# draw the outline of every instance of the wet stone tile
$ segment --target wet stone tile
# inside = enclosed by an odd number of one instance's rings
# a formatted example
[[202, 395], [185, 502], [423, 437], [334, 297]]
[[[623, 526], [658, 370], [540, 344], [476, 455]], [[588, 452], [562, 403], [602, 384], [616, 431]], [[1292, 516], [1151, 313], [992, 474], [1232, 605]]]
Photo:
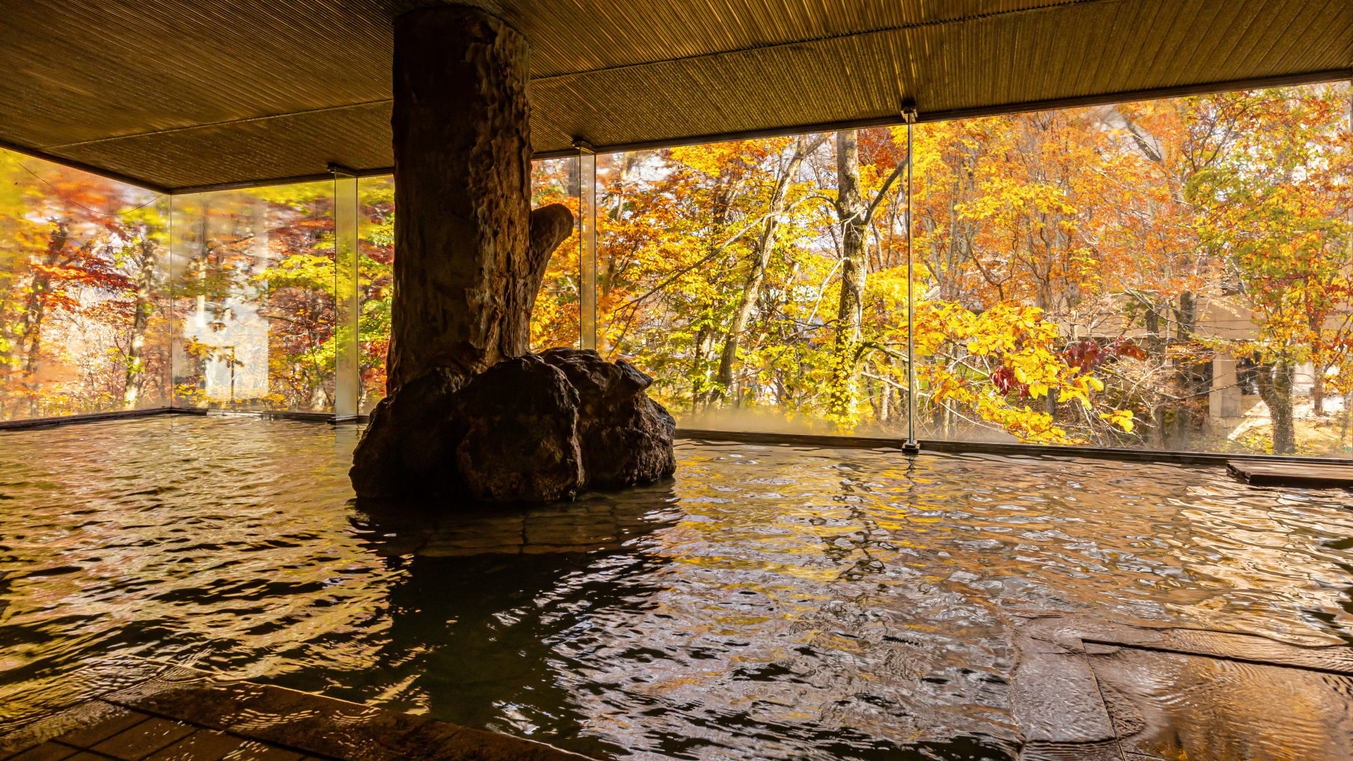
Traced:
[[152, 677], [137, 684], [104, 696], [105, 700], [134, 709], [142, 708], [141, 701], [154, 699], [162, 694], [196, 689], [208, 691], [220, 682], [213, 676], [204, 672], [181, 667], [171, 667]]
[[1285, 666], [1353, 677], [1353, 650], [1343, 645], [1287, 643], [1256, 635], [1234, 632], [1176, 628], [1139, 627], [1098, 620], [1090, 621], [1059, 617], [1026, 622], [1024, 629], [1053, 640], [1059, 634], [1069, 634], [1080, 639], [1085, 653], [1092, 655], [1106, 655], [1121, 647], [1241, 661], [1261, 665]]
[[239, 747], [225, 755], [220, 761], [298, 761], [303, 758], [301, 753], [281, 748], [270, 746], [254, 741], [245, 741]]
[[239, 748], [244, 741], [240, 738], [212, 730], [197, 730], [186, 737], [166, 747], [149, 757], [148, 761], [219, 761], [230, 752]]
[[[167, 666], [132, 657], [116, 656], [65, 673], [53, 683], [45, 685], [19, 683], [14, 685], [0, 684], [0, 758], [5, 758], [16, 750], [8, 735], [26, 733], [29, 740], [22, 747], [38, 744], [32, 738], [42, 741], [89, 722], [87, 706], [98, 706], [102, 695], [140, 683], [164, 670]], [[72, 721], [52, 721], [59, 716], [69, 717]], [[34, 734], [32, 730], [41, 728], [41, 733]], [[100, 706], [106, 711], [110, 706]]]
[[[88, 757], [126, 761], [299, 761], [303, 758], [350, 759], [361, 761], [508, 761], [573, 761], [585, 758], [543, 744], [438, 722], [427, 718], [399, 713], [276, 687], [216, 678], [191, 669], [173, 668], [143, 683], [106, 696], [99, 711], [77, 724], [60, 725], [92, 751]], [[32, 746], [56, 733], [29, 740]]]
[[7, 761], [62, 761], [78, 751], [73, 747], [52, 742], [47, 742], [11, 757]]
[[1110, 656], [1096, 656], [1091, 663], [1102, 684], [1132, 701], [1142, 718], [1135, 733], [1124, 732], [1121, 739], [1125, 752], [1139, 757], [1136, 761], [1158, 758], [1187, 758], [1191, 761], [1230, 761], [1239, 757], [1255, 761], [1348, 761], [1353, 741], [1353, 727], [1347, 719], [1353, 712], [1353, 678], [1300, 668], [1253, 664], [1193, 655], [1182, 655], [1124, 648]]
[[1124, 761], [1121, 749], [1116, 741], [1105, 741], [1094, 743], [1029, 743], [1020, 750], [1019, 761]]
[[65, 744], [87, 749], [136, 725], [151, 718], [148, 714], [119, 707], [111, 711], [109, 715], [90, 725], [67, 732], [57, 739]]
[[129, 710], [98, 700], [92, 700], [41, 718], [0, 736], [0, 758], [6, 758], [11, 755], [74, 732], [91, 728], [106, 720], [126, 715]]
[[139, 761], [184, 738], [194, 731], [194, 727], [156, 717], [148, 719], [94, 745], [91, 750], [125, 761]]
[[279, 688], [239, 682], [199, 682], [164, 685], [162, 690], [141, 690], [134, 699], [137, 707], [265, 743], [274, 743], [316, 754], [373, 761], [401, 759], [401, 754], [391, 748], [400, 736], [419, 724], [430, 720]]
[[129, 706], [217, 730], [228, 730], [243, 716], [247, 714], [252, 703], [265, 692], [264, 686], [241, 682], [217, 681], [205, 678], [195, 680], [151, 681], [130, 690], [117, 693], [109, 698]]
[[1021, 648], [1021, 662], [1014, 671], [1011, 684], [1011, 711], [1023, 734], [1029, 741], [1055, 747], [1065, 744], [1077, 746], [1116, 740], [1118, 736], [1089, 664], [1079, 655], [1038, 651], [1038, 644], [1026, 641]]
[[1103, 700], [1112, 722], [1115, 733], [1119, 739], [1136, 735], [1145, 729], [1145, 718], [1136, 703], [1128, 696], [1119, 691], [1114, 685], [1100, 681], [1098, 683]]

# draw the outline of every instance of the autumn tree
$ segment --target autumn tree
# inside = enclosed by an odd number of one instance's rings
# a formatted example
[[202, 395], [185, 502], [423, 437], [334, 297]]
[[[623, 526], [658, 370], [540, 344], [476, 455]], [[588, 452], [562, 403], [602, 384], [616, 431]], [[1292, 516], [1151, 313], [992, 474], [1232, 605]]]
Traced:
[[385, 369], [389, 347], [394, 248], [394, 192], [393, 177], [359, 179], [358, 303], [359, 307], [358, 337], [359, 347], [359, 370], [361, 377], [361, 396], [359, 408], [365, 410], [383, 397], [386, 389]]
[[[168, 373], [167, 338], [161, 305], [164, 296], [167, 231], [163, 223], [164, 211], [156, 205], [143, 205], [119, 214], [118, 221], [121, 230], [114, 250], [110, 252], [116, 268], [126, 279], [126, 294], [116, 302], [126, 321], [125, 331], [114, 340], [122, 368], [122, 405], [124, 409], [135, 409], [141, 404], [148, 380]], [[161, 346], [152, 344], [152, 331], [157, 323], [161, 326]]]
[[[707, 409], [727, 398], [727, 386], [718, 375], [729, 326], [747, 288], [754, 248], [770, 216], [762, 203], [773, 195], [776, 181], [766, 168], [781, 162], [785, 141], [750, 141], [664, 151], [640, 194], [614, 182], [610, 187], [602, 231], [606, 242], [601, 248], [602, 310], [610, 327], [607, 342], [612, 351], [646, 354], [645, 365], [660, 377], [675, 378], [668, 369], [678, 362], [689, 409]], [[660, 352], [649, 353], [644, 348], [661, 331]], [[777, 227], [773, 226], [766, 245], [773, 246]]]
[[921, 126], [916, 129], [915, 245], [919, 274], [917, 312], [919, 393], [929, 435], [947, 438], [993, 428], [1023, 440], [1062, 443], [1122, 443], [1122, 434], [1134, 428], [1131, 415], [1102, 394], [1104, 365], [1128, 347], [1122, 341], [1100, 339], [1106, 305], [1100, 252], [1086, 233], [1107, 211], [1093, 194], [1103, 141], [1092, 113], [1077, 111], [995, 117]]
[[1230, 93], [1213, 98], [1218, 107], [1240, 111], [1232, 149], [1195, 183], [1196, 202], [1208, 210], [1211, 222], [1204, 232], [1211, 244], [1225, 255], [1227, 267], [1239, 290], [1255, 312], [1259, 328], [1254, 340], [1234, 342], [1231, 351], [1242, 356], [1251, 353], [1258, 361], [1257, 384], [1272, 418], [1272, 450], [1280, 455], [1296, 453], [1293, 407], [1295, 368], [1304, 361], [1315, 364], [1315, 388], [1320, 388], [1331, 363], [1346, 356], [1340, 349], [1348, 341], [1346, 317], [1353, 308], [1350, 273], [1349, 177], [1353, 144], [1348, 130], [1348, 88], [1333, 85], [1314, 88]]
[[772, 154], [771, 176], [773, 180], [746, 264], [746, 272], [731, 319], [725, 332], [714, 389], [714, 400], [730, 399], [740, 403], [737, 367], [741, 348], [749, 325], [761, 302], [772, 257], [780, 246], [782, 221], [792, 207], [806, 200], [802, 189], [795, 189], [803, 184], [800, 175], [805, 160], [827, 141], [828, 135], [806, 135], [794, 138], [786, 149]]
[[863, 351], [862, 336], [863, 316], [869, 264], [866, 254], [867, 232], [882, 201], [905, 170], [909, 156], [892, 160], [893, 167], [873, 187], [861, 187], [859, 136], [856, 130], [841, 130], [836, 135], [836, 197], [834, 203], [839, 229], [840, 283], [835, 327], [836, 335], [832, 360], [831, 397], [828, 412], [830, 418], [848, 426], [855, 420], [859, 377], [859, 364]]
[[159, 265], [153, 241], [139, 256], [146, 267], [136, 264], [138, 244], [159, 236], [164, 220], [150, 193], [74, 170], [0, 151], [0, 173], [6, 181], [0, 199], [0, 225], [4, 288], [0, 295], [0, 369], [5, 374], [0, 389], [0, 407], [5, 415], [61, 414], [139, 405], [149, 360], [144, 337], [156, 308], [151, 292]]
[[[581, 307], [581, 260], [576, 223], [575, 232], [556, 249], [547, 265], [544, 281], [531, 316], [531, 346], [534, 351], [563, 346], [570, 347], [579, 345], [582, 318]], [[540, 160], [533, 163], [531, 207], [536, 208], [555, 203], [564, 204], [574, 216], [575, 221], [580, 220], [579, 193], [581, 186], [580, 161], [574, 158]]]

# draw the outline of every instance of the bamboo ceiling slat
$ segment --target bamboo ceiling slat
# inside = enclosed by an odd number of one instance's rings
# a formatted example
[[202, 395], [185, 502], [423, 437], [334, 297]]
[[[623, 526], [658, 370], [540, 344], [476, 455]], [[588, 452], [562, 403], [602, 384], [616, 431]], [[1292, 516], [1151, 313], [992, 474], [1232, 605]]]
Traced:
[[[1349, 75], [1353, 70], [1353, 3], [1343, 0], [653, 0], [620, 4], [612, 0], [482, 0], [483, 4], [523, 31], [532, 46], [533, 141], [539, 153], [565, 152], [577, 136], [605, 148], [686, 142], [712, 136], [767, 133], [832, 125], [897, 121], [904, 102], [913, 102], [924, 119], [1180, 88], [1218, 87], [1233, 82]], [[4, 4], [0, 32], [0, 142], [164, 188], [177, 189], [321, 174], [330, 161], [366, 171], [390, 166], [390, 18], [422, 0], [33, 0]]]
[[393, 161], [389, 142], [372, 142], [368, 136], [388, 130], [391, 108], [387, 100], [381, 102], [334, 112], [316, 112], [288, 115], [270, 119], [182, 130], [160, 135], [124, 138], [64, 150], [56, 156], [104, 167], [122, 176], [146, 171], [161, 179], [162, 187], [187, 188], [210, 183], [198, 182], [203, 175], [240, 177], [239, 181], [272, 176], [278, 166], [294, 166], [307, 171], [293, 171], [285, 177], [321, 175], [330, 162], [353, 168], [389, 167]]
[[531, 40], [536, 57], [533, 67], [536, 76], [548, 76], [761, 47], [844, 36], [872, 30], [883, 30], [1105, 0], [905, 0], [901, 2], [854, 0], [649, 0], [629, 3], [504, 3], [504, 16], [518, 25]]

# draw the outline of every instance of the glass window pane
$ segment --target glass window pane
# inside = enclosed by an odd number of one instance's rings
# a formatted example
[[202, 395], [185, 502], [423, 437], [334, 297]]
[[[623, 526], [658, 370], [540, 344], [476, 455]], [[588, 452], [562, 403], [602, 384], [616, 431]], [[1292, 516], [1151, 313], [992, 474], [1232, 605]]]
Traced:
[[839, 294], [839, 240], [834, 234], [832, 206], [816, 198], [833, 162], [829, 136], [811, 135], [598, 156], [598, 306], [602, 355], [628, 359], [656, 379], [649, 393], [667, 406], [685, 427], [829, 432], [827, 397], [835, 309]]
[[394, 185], [393, 176], [359, 178], [359, 358], [361, 377], [361, 399], [358, 410], [366, 414], [385, 396], [387, 352], [389, 348], [394, 249]]
[[0, 149], [0, 420], [41, 417], [167, 406], [166, 385], [169, 364], [165, 302], [168, 199], [152, 192], [76, 170]]
[[327, 412], [333, 410], [335, 342], [333, 182], [317, 182], [241, 190], [175, 196], [172, 257], [175, 319], [174, 390], [178, 405], [234, 409]]
[[1341, 455], [1349, 450], [1343, 393], [1347, 392], [1351, 246], [1348, 194], [1350, 172], [1349, 85], [1333, 83], [928, 124], [918, 129], [916, 212], [918, 256], [925, 260], [925, 300], [918, 305], [922, 414], [928, 437], [1179, 450]]
[[555, 347], [578, 347], [580, 338], [582, 281], [579, 230], [580, 194], [583, 184], [580, 172], [580, 162], [576, 156], [535, 161], [532, 166], [532, 209], [557, 202], [566, 205], [574, 215], [575, 223], [574, 233], [555, 250], [547, 267], [541, 289], [537, 296], [531, 322], [531, 345], [533, 352]]

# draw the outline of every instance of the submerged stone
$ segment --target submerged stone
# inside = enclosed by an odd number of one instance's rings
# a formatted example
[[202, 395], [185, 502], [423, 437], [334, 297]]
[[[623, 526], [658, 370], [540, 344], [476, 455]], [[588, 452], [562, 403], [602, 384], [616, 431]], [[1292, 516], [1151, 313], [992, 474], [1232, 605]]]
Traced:
[[378, 405], [356, 450], [350, 476], [358, 497], [376, 499], [431, 498], [485, 502], [547, 502], [571, 499], [583, 489], [612, 489], [652, 483], [672, 475], [675, 469], [673, 442], [676, 422], [665, 409], [644, 393], [652, 380], [626, 361], [608, 362], [593, 351], [554, 349], [502, 361], [468, 380], [447, 369], [436, 369], [406, 384]]
[[386, 397], [372, 411], [368, 425], [354, 452], [354, 464], [348, 473], [358, 496], [376, 498], [398, 498], [411, 492], [410, 487], [416, 484], [419, 494], [455, 494], [464, 490], [458, 472], [444, 464], [454, 459], [454, 444], [460, 439], [451, 415], [456, 394], [467, 384], [465, 376], [443, 368], [437, 368], [402, 386], [396, 394]]

